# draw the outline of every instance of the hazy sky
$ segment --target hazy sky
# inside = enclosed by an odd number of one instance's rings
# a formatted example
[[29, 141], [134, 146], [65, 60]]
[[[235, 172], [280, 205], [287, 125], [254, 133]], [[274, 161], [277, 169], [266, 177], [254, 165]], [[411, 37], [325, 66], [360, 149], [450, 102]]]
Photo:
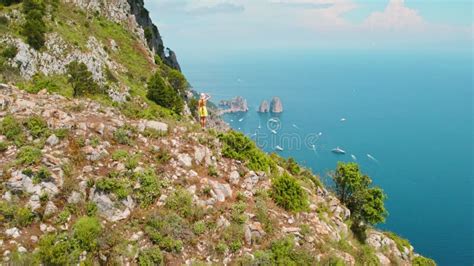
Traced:
[[473, 32], [473, 5], [471, 0], [337, 0], [145, 0], [146, 6], [149, 10], [154, 21], [158, 26], [166, 44], [179, 54], [185, 54], [231, 52], [236, 50], [287, 49], [413, 49], [423, 48], [430, 49], [447, 49], [472, 48]]

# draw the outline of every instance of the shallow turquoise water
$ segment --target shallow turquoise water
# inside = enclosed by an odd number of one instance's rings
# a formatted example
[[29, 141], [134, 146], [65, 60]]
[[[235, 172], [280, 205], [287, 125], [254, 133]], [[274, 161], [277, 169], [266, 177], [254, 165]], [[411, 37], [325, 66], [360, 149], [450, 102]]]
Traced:
[[[381, 186], [389, 197], [386, 204], [390, 214], [386, 223], [378, 226], [384, 229], [393, 231], [409, 239], [415, 247], [417, 252], [433, 258], [441, 265], [470, 265], [474, 264], [473, 245], [474, 228], [473, 223], [473, 118], [472, 53], [459, 51], [446, 54], [411, 52], [385, 53], [352, 52], [326, 53], [307, 52], [298, 54], [286, 52], [235, 54], [231, 56], [216, 57], [208, 60], [181, 58], [183, 69], [190, 82], [199, 90], [209, 92], [217, 100], [239, 95], [247, 98], [251, 109], [250, 113], [229, 115], [225, 118], [234, 127], [255, 138], [252, 134], [258, 133], [258, 143], [268, 151], [273, 151], [276, 144], [286, 149], [280, 155], [287, 157], [292, 156], [321, 175], [327, 181], [326, 172], [335, 168], [337, 161], [352, 161], [351, 153], [355, 156], [363, 171], [370, 175], [376, 185]], [[285, 111], [279, 118], [279, 127], [275, 136], [266, 125], [270, 115], [259, 115], [255, 111], [262, 99], [269, 99], [273, 96], [279, 96], [283, 101]], [[330, 152], [337, 145], [347, 151], [347, 155], [336, 155]], [[367, 158], [370, 153], [377, 161]]]

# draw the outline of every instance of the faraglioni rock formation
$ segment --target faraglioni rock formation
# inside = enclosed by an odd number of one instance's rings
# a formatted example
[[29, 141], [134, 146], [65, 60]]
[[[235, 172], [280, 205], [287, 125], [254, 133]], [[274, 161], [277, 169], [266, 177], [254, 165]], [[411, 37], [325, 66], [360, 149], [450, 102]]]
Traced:
[[273, 97], [273, 98], [270, 105], [270, 111], [273, 113], [282, 113], [283, 111], [283, 106], [280, 98], [278, 97]]
[[258, 109], [258, 112], [261, 113], [268, 113], [270, 110], [269, 104], [267, 100], [263, 100], [260, 105]]
[[240, 96], [239, 96], [229, 100], [224, 100], [220, 101], [219, 105], [222, 109], [223, 107], [222, 113], [231, 113], [244, 112], [248, 112], [249, 108], [248, 107], [247, 100]]

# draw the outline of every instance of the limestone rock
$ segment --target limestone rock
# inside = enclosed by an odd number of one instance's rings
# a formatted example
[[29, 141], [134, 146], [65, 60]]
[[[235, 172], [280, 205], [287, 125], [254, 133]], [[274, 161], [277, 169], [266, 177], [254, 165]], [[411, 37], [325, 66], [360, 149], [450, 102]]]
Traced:
[[178, 154], [177, 158], [179, 163], [183, 166], [188, 168], [192, 167], [192, 159], [189, 154], [184, 153], [182, 154]]
[[5, 234], [10, 237], [14, 238], [18, 238], [19, 237], [21, 233], [19, 229], [15, 227], [7, 229], [6, 228]]
[[47, 143], [51, 146], [54, 146], [58, 144], [59, 142], [59, 138], [54, 134], [53, 134], [47, 138], [46, 143]]
[[282, 113], [283, 111], [283, 106], [280, 98], [278, 97], [274, 97], [271, 102], [270, 107], [270, 111], [273, 113]]
[[219, 106], [223, 109], [223, 113], [231, 113], [244, 112], [248, 112], [249, 108], [248, 107], [247, 100], [242, 97], [239, 96], [230, 100], [223, 100], [219, 102]]
[[268, 102], [267, 100], [263, 100], [260, 105], [258, 109], [258, 112], [263, 113], [268, 113], [270, 111], [270, 107]]
[[58, 209], [55, 204], [51, 201], [49, 201], [46, 206], [44, 212], [44, 216], [46, 217], [50, 217], [58, 211]]
[[232, 171], [229, 176], [229, 179], [230, 183], [235, 185], [239, 183], [240, 177], [240, 175], [238, 171]]
[[130, 211], [127, 207], [125, 210], [121, 210], [115, 207], [115, 205], [113, 201], [105, 194], [103, 194], [95, 193], [93, 196], [92, 201], [96, 203], [100, 214], [109, 221], [112, 222], [116, 222], [127, 218], [130, 214]]

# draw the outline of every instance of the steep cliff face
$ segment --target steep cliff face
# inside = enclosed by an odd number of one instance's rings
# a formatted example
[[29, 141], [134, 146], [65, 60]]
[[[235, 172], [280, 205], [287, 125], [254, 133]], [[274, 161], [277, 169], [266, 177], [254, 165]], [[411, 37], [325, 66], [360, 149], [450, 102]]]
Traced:
[[175, 69], [180, 70], [180, 67], [174, 52], [167, 48], [169, 51], [165, 53], [165, 47], [159, 31], [150, 18], [148, 10], [145, 8], [143, 0], [63, 0], [66, 2], [74, 3], [83, 9], [95, 12], [99, 12], [111, 20], [126, 25], [128, 29], [137, 34], [143, 42], [147, 44], [149, 48], [154, 54], [158, 54], [166, 64]]

